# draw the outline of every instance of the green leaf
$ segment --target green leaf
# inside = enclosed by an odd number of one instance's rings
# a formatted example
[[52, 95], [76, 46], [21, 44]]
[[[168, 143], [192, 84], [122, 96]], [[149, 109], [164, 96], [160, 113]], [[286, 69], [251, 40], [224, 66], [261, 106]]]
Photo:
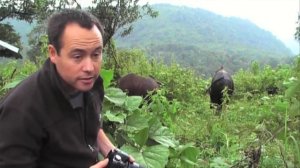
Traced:
[[175, 139], [175, 137], [169, 129], [169, 128], [162, 126], [162, 124], [158, 121], [157, 121], [153, 123], [154, 124], [150, 127], [149, 136], [150, 138], [163, 145], [167, 147], [175, 147], [178, 142]]
[[143, 100], [141, 96], [131, 96], [127, 97], [127, 98], [125, 102], [126, 109], [129, 111], [133, 111], [137, 109], [139, 109], [139, 107], [142, 101]]
[[5, 84], [1, 90], [10, 89], [14, 88], [15, 87], [27, 77], [25, 76], [19, 76], [15, 78], [12, 82]]
[[225, 167], [223, 168], [228, 167], [229, 167], [231, 166], [227, 163], [226, 163], [225, 159], [224, 159], [220, 157], [217, 157], [213, 159], [211, 164], [209, 165], [213, 168]]
[[295, 95], [299, 95], [300, 91], [299, 93], [300, 81], [296, 80], [295, 80], [286, 91], [286, 96], [289, 97], [293, 97]]
[[113, 103], [118, 106], [122, 106], [123, 105], [125, 101], [127, 96], [126, 93], [124, 93], [121, 89], [117, 88], [108, 88], [107, 90], [106, 88], [105, 94], [105, 98], [109, 101]]
[[145, 167], [150, 168], [164, 168], [166, 165], [168, 161], [169, 153], [169, 149], [166, 147], [161, 145], [157, 145], [149, 147], [144, 147], [142, 151], [140, 151], [136, 148], [129, 146], [125, 146], [125, 145], [120, 149], [123, 151], [124, 151], [133, 156], [137, 163]]
[[135, 134], [134, 139], [137, 144], [141, 147], [143, 147], [148, 139], [148, 135], [149, 129], [148, 127], [146, 128], [145, 128], [137, 132], [139, 133]]
[[107, 88], [111, 83], [112, 78], [113, 80], [113, 70], [111, 70], [101, 69], [100, 76], [102, 77], [103, 81], [104, 88]]
[[187, 168], [195, 168], [193, 167], [197, 166], [197, 157], [199, 153], [199, 149], [198, 151], [197, 148], [192, 146], [185, 146], [184, 150], [182, 151], [180, 155], [181, 163], [182, 167]]
[[127, 130], [131, 132], [138, 131], [143, 130], [141, 129], [147, 128], [149, 127], [148, 123], [148, 119], [142, 116], [137, 112], [127, 117]]
[[125, 120], [126, 116], [124, 113], [120, 113], [114, 114], [109, 111], [107, 111], [104, 115], [109, 119], [107, 120], [120, 123], [124, 123], [124, 118]]
[[13, 81], [4, 85], [5, 86], [1, 89], [3, 90], [7, 89], [11, 89], [17, 86], [21, 81], [22, 80], [16, 80], [14, 81]]
[[289, 102], [285, 101], [276, 101], [275, 103], [274, 101], [274, 106], [277, 108], [274, 108], [278, 111], [286, 111], [287, 110], [289, 106]]
[[193, 143], [186, 143], [188, 144], [180, 145], [179, 145], [174, 148], [176, 151], [178, 155], [175, 157], [179, 157], [177, 156], [181, 155], [181, 153], [182, 153], [188, 148], [192, 147], [193, 149], [194, 145]]

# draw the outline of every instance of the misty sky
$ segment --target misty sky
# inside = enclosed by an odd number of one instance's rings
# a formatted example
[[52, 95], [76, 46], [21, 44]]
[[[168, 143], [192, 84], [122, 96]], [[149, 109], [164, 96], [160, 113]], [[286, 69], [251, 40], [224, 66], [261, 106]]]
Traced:
[[160, 3], [167, 3], [177, 5], [182, 5], [190, 7], [200, 8], [205, 9], [224, 16], [234, 16], [249, 20], [254, 23], [261, 28], [269, 31], [279, 39], [284, 42], [286, 46], [292, 50], [294, 54], [299, 54], [299, 43], [294, 39], [294, 35], [297, 25], [298, 25], [297, 20], [298, 15], [300, 6], [300, 0], [140, 0], [141, 4], [148, 2], [151, 4]]

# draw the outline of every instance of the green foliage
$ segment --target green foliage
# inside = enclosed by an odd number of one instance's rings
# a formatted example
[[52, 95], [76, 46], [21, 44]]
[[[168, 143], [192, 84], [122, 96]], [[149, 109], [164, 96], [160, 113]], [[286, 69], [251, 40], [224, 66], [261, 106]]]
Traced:
[[[128, 96], [118, 88], [114, 88], [113, 71], [107, 70], [102, 70], [101, 75], [104, 80], [105, 94], [102, 117], [104, 121], [104, 127], [113, 143], [134, 157], [137, 162], [148, 167], [186, 168], [199, 167], [203, 168], [216, 167], [248, 167], [256, 162], [261, 168], [276, 167], [300, 167], [299, 151], [300, 133], [300, 122], [299, 115], [300, 99], [299, 95], [300, 61], [299, 56], [295, 60], [293, 66], [279, 66], [275, 68], [254, 62], [247, 69], [241, 70], [234, 74], [235, 90], [234, 94], [223, 108], [219, 116], [214, 115], [214, 109], [209, 108], [209, 97], [204, 93], [211, 80], [199, 76], [192, 70], [184, 68], [174, 62], [170, 65], [166, 65], [158, 61], [148, 61], [141, 50], [123, 50], [117, 52], [122, 66], [117, 70], [123, 74], [130, 72], [146, 75], [152, 75], [163, 84], [156, 94], [152, 96], [152, 103], [143, 105], [143, 99], [138, 96]], [[26, 76], [36, 71], [38, 66], [28, 61], [21, 62], [13, 61], [0, 66], [0, 71], [2, 79], [1, 88], [1, 95], [5, 94], [9, 89], [14, 87], [20, 78], [17, 76]], [[279, 89], [279, 93], [272, 95], [268, 95], [265, 90], [268, 85], [276, 85]], [[105, 69], [109, 69], [108, 65], [104, 65]], [[139, 107], [142, 102], [142, 108]]]
[[297, 24], [298, 22], [298, 27], [296, 27], [296, 31], [294, 35], [296, 40], [298, 40], [300, 43], [300, 14], [298, 14], [298, 19]]
[[[151, 71], [152, 68], [150, 63], [142, 51], [143, 50], [134, 49], [132, 50], [118, 50], [115, 57], [113, 57], [105, 55], [104, 60], [105, 63], [104, 66], [107, 69], [114, 69], [114, 73], [118, 75], [123, 76], [124, 74], [133, 73], [137, 73], [137, 72], [142, 75], [149, 75]], [[117, 62], [116, 64], [114, 63]]]
[[[48, 48], [44, 48], [48, 43], [45, 33], [46, 35], [46, 29], [45, 24], [35, 24], [31, 30], [27, 35], [28, 39], [28, 48], [29, 48], [26, 52], [27, 58], [32, 61], [38, 64], [40, 56], [41, 57], [43, 57], [44, 51]], [[45, 56], [48, 54], [44, 55]]]
[[111, 84], [111, 82], [113, 78], [113, 71], [104, 69], [101, 69], [100, 75], [103, 79], [104, 85], [103, 83], [104, 87], [104, 88], [108, 88]]
[[[1, 38], [0, 40], [12, 45], [20, 49], [21, 49], [20, 38], [20, 37], [14, 30], [10, 24], [1, 24], [0, 22], [0, 30]], [[23, 57], [21, 55], [2, 46], [0, 46], [0, 57], [13, 58], [15, 58], [18, 59]]]
[[[12, 26], [13, 25], [7, 24], [0, 24], [0, 28], [1, 40], [6, 42], [19, 48], [21, 48], [20, 40], [20, 36], [15, 32]], [[2, 56], [1, 54], [0, 56]]]
[[35, 11], [34, 1], [28, 0], [13, 0], [15, 1], [7, 0], [1, 0], [0, 3], [0, 22], [7, 18], [16, 18], [20, 20], [32, 21], [33, 17], [34, 17]]
[[[24, 58], [27, 54], [28, 51], [32, 61], [36, 61], [34, 56], [39, 52], [39, 38], [34, 38], [30, 39], [33, 46], [31, 46], [33, 49], [28, 48], [26, 35], [30, 31], [31, 27], [27, 24], [23, 22], [35, 23], [37, 22], [40, 24], [44, 25], [44, 22], [48, 16], [54, 12], [54, 11], [66, 8], [73, 8], [75, 7], [80, 8], [80, 6], [76, 0], [67, 1], [65, 0], [13, 0], [15, 1], [7, 0], [0, 0], [0, 22], [4, 21], [8, 21], [15, 26], [15, 30], [11, 30], [11, 27], [4, 23], [0, 23], [0, 33], [2, 37], [1, 40], [15, 44], [19, 48], [24, 49], [20, 52]], [[23, 43], [21, 46], [20, 36], [14, 31], [18, 31], [23, 37], [22, 42]], [[32, 37], [35, 32], [40, 37], [40, 31], [36, 31], [36, 28], [31, 35]], [[21, 23], [21, 28], [19, 27]], [[34, 42], [31, 40], [34, 39]]]
[[28, 58], [32, 61], [40, 68], [48, 57], [48, 37], [47, 35], [43, 35], [39, 37], [38, 42], [39, 40], [39, 46], [38, 44], [39, 50], [38, 55], [33, 56], [35, 57], [30, 57]]
[[31, 62], [27, 60], [26, 60], [22, 62], [20, 61], [12, 61], [2, 65], [0, 69], [0, 97], [4, 95], [7, 91], [15, 87], [16, 86], [23, 80], [28, 76], [37, 70], [37, 67]]
[[290, 86], [288, 90], [287, 89], [286, 93], [288, 97], [293, 97], [297, 99], [299, 102], [300, 98], [300, 88], [299, 90], [300, 83], [299, 78], [300, 80], [300, 58], [299, 56], [295, 59], [296, 61], [294, 72], [294, 77], [292, 78], [290, 78], [290, 82], [285, 83]]
[[[215, 116], [213, 111], [209, 107], [209, 99], [205, 92], [211, 80], [212, 79], [203, 79], [196, 75], [193, 71], [183, 68], [174, 62], [169, 66], [156, 61], [151, 62], [150, 66], [137, 66], [140, 64], [150, 64], [143, 59], [144, 55], [141, 53], [140, 58], [134, 60], [134, 64], [130, 63], [134, 54], [134, 50], [128, 50], [126, 56], [126, 65], [132, 65], [119, 70], [125, 73], [129, 69], [134, 69], [135, 73], [148, 74], [152, 75], [163, 84], [159, 91], [152, 98], [153, 102], [148, 106], [143, 106], [141, 110], [150, 110], [153, 115], [158, 117], [161, 123], [169, 128], [175, 135], [179, 142], [188, 144], [194, 142], [198, 152], [196, 157], [197, 163], [197, 167], [247, 167], [254, 162], [253, 157], [257, 157], [261, 159], [255, 163], [263, 167], [282, 167], [286, 164], [296, 167], [299, 163], [298, 145], [295, 141], [299, 140], [300, 136], [298, 132], [300, 122], [298, 117], [299, 113], [299, 103], [297, 97], [298, 85], [295, 85], [299, 64], [295, 63], [295, 69], [284, 65], [273, 68], [267, 65], [262, 66], [256, 60], [250, 65], [249, 70], [241, 70], [233, 75], [236, 90], [233, 97], [229, 99], [229, 104], [225, 104], [220, 116]], [[166, 167], [188, 167], [178, 160], [180, 152], [178, 150], [175, 155], [170, 149], [170, 156], [169, 161]], [[265, 89], [269, 86], [277, 86], [279, 89], [277, 95], [268, 95]], [[289, 94], [285, 95], [286, 90], [290, 90]], [[141, 139], [138, 144], [145, 141], [145, 139]], [[177, 160], [171, 157], [176, 155]], [[193, 163], [188, 165], [193, 167]], [[142, 135], [149, 138], [143, 133]]]
[[252, 62], [252, 63], [249, 70], [245, 70], [241, 69], [234, 75], [235, 79], [235, 83], [236, 91], [237, 94], [241, 93], [245, 94], [245, 93], [250, 97], [254, 96], [252, 94], [265, 93], [268, 87], [278, 87], [279, 92], [283, 93], [283, 92], [286, 88], [285, 84], [284, 86], [284, 81], [287, 81], [291, 76], [292, 78], [292, 73], [289, 66], [285, 65], [274, 68], [268, 65], [266, 65], [262, 68], [261, 69], [258, 63], [259, 62]]
[[[141, 164], [151, 168], [162, 168], [166, 166], [169, 158], [181, 161], [180, 163], [187, 166], [196, 165], [196, 157], [198, 153], [196, 148], [191, 145], [182, 146], [178, 147], [178, 141], [175, 140], [175, 137], [168, 127], [163, 126], [159, 120], [159, 117], [152, 111], [146, 108], [139, 109], [139, 106], [142, 101], [142, 98], [138, 96], [127, 97], [120, 89], [114, 88], [108, 88], [105, 95], [104, 110], [103, 109], [106, 124], [112, 123], [114, 128], [109, 130], [112, 141], [119, 146], [123, 150], [129, 153]], [[172, 156], [170, 155], [170, 151], [172, 151]], [[176, 158], [180, 155], [180, 159]]]

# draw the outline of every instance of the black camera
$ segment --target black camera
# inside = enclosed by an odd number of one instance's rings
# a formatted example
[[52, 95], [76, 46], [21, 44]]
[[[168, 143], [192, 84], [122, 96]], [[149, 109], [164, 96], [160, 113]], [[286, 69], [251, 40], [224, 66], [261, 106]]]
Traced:
[[107, 168], [145, 168], [139, 165], [140, 164], [130, 162], [128, 154], [118, 149], [114, 149], [109, 152], [108, 157], [109, 161], [108, 166]]

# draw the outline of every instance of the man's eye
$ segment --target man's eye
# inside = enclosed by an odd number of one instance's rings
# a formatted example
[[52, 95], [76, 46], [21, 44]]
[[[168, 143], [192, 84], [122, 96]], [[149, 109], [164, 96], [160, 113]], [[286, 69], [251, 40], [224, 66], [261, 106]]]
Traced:
[[74, 54], [73, 56], [72, 54], [72, 58], [76, 60], [78, 60], [82, 58], [82, 55], [78, 54]]
[[95, 54], [94, 52], [92, 56], [95, 58], [97, 58], [101, 57], [101, 52], [95, 52]]

